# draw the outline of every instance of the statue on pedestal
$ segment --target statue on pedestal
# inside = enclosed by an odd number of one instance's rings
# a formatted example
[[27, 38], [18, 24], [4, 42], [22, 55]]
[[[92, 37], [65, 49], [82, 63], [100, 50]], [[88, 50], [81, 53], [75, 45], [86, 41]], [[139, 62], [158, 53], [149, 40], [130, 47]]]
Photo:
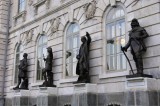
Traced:
[[123, 47], [122, 46], [122, 51], [125, 51], [125, 53], [130, 46], [131, 48], [131, 54], [133, 55], [133, 59], [135, 62], [137, 70], [137, 74], [136, 72], [135, 77], [137, 76], [138, 77], [152, 77], [152, 76], [144, 74], [143, 69], [143, 61], [142, 57], [144, 52], [146, 52], [147, 48], [144, 42], [144, 39], [148, 37], [149, 36], [145, 29], [139, 25], [139, 23], [137, 19], [133, 19], [131, 23], [132, 30], [129, 33], [129, 40], [127, 44]]
[[48, 53], [47, 58], [44, 58], [45, 63], [45, 67], [42, 71], [42, 75], [43, 75], [45, 81], [44, 81], [42, 85], [39, 86], [42, 87], [55, 87], [57, 86], [53, 85], [53, 78], [52, 67], [52, 63], [53, 57], [52, 48], [50, 47], [48, 47], [47, 50]]
[[18, 82], [17, 86], [13, 88], [14, 90], [19, 89], [23, 89], [28, 90], [28, 84], [27, 71], [28, 64], [27, 63], [27, 58], [28, 54], [26, 53], [24, 53], [23, 56], [24, 57], [21, 61], [20, 59], [20, 64], [18, 68], [19, 68], [18, 78]]
[[81, 37], [82, 44], [80, 48], [79, 53], [76, 58], [78, 59], [78, 61], [76, 69], [76, 74], [79, 75], [78, 79], [76, 83], [90, 83], [89, 72], [89, 49], [91, 41], [91, 38], [89, 33], [87, 32], [86, 31], [86, 35]]

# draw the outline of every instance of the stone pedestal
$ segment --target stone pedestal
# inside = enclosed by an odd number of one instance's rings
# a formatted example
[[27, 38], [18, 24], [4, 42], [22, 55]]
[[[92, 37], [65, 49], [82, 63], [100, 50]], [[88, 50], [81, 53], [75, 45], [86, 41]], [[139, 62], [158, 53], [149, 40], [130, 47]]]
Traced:
[[30, 106], [29, 103], [30, 91], [28, 90], [14, 90], [13, 93], [12, 102], [12, 106]]
[[135, 78], [127, 78], [126, 81], [125, 85], [126, 89], [126, 105], [129, 106], [158, 106], [158, 82], [157, 80], [153, 78], [148, 78], [139, 77]]
[[40, 87], [39, 89], [39, 93], [37, 97], [37, 106], [59, 106], [57, 104], [58, 96], [58, 92], [57, 88], [49, 87]]
[[127, 78], [126, 81], [126, 87], [125, 85], [126, 89], [127, 90], [131, 90], [129, 91], [134, 90], [154, 90], [152, 91], [157, 90], [158, 90], [157, 80], [153, 78], [147, 78], [141, 77], [138, 77], [134, 78]]
[[78, 83], [80, 84], [75, 84], [74, 87], [74, 93], [72, 98], [72, 102], [71, 106], [97, 106], [97, 98], [98, 100], [97, 96], [97, 92], [98, 94], [97, 89], [97, 85], [95, 84], [90, 84], [82, 83]]

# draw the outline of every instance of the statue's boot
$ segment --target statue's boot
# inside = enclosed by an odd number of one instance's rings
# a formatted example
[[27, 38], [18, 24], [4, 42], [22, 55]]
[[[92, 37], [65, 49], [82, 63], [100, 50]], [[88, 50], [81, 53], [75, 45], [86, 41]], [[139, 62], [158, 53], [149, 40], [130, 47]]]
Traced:
[[14, 90], [19, 89], [19, 85], [17, 85], [17, 86], [12, 89]]

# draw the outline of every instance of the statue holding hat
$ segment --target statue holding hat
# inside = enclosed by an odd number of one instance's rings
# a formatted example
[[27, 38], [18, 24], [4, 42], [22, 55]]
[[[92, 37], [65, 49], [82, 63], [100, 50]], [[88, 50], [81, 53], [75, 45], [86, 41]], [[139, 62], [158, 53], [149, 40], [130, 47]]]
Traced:
[[122, 51], [127, 51], [127, 50], [130, 46], [131, 50], [131, 53], [133, 57], [133, 59], [135, 63], [137, 69], [137, 73], [134, 75], [137, 77], [151, 77], [153, 76], [144, 74], [143, 69], [143, 61], [142, 57], [144, 52], [146, 52], [147, 48], [144, 42], [144, 39], [148, 37], [149, 36], [145, 29], [139, 25], [139, 23], [137, 19], [135, 17], [133, 20], [132, 18], [131, 26], [132, 30], [129, 33], [129, 40], [127, 44], [123, 47], [122, 46]]

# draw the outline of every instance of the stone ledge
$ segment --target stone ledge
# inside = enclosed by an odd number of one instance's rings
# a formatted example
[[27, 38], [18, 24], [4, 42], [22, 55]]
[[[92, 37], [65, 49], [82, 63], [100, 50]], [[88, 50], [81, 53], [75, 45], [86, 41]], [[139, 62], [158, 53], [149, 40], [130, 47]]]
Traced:
[[100, 80], [103, 79], [113, 78], [116, 77], [120, 77], [124, 76], [129, 75], [129, 71], [114, 71], [112, 72], [106, 72], [99, 75]]
[[37, 7], [41, 5], [47, 1], [45, 0], [41, 0], [36, 3], [32, 5], [35, 7]]
[[145, 91], [145, 90], [149, 91], [153, 90], [154, 91], [158, 90], [158, 80], [157, 80], [154, 78], [148, 78], [138, 77], [136, 78], [127, 78], [125, 84], [125, 89], [128, 90], [132, 91], [139, 90]]

